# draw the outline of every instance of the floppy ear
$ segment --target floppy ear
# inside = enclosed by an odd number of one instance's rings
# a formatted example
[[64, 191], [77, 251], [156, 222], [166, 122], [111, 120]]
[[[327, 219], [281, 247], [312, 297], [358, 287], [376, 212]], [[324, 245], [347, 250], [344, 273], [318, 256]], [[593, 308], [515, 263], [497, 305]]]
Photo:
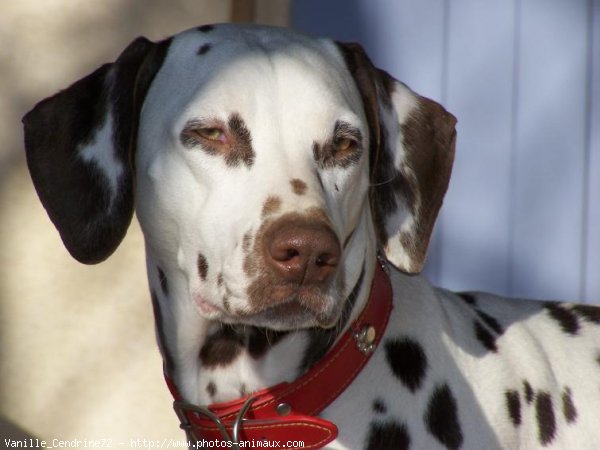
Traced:
[[152, 80], [163, 62], [169, 41], [154, 44], [145, 38], [138, 38], [127, 47], [114, 63], [105, 65], [61, 92], [40, 102], [23, 118], [27, 161], [30, 173], [38, 195], [50, 218], [58, 230], [66, 247], [73, 257], [81, 262], [91, 264], [100, 262], [112, 254], [125, 235], [133, 214], [133, 152], [135, 148], [140, 109]]
[[454, 155], [456, 135], [455, 129], [456, 119], [439, 104], [415, 93], [383, 71], [374, 67], [359, 44], [338, 44], [360, 92], [370, 129], [370, 159], [371, 181], [370, 200], [376, 232], [387, 259], [399, 269], [407, 273], [419, 273], [423, 268], [433, 227], [449, 182]]

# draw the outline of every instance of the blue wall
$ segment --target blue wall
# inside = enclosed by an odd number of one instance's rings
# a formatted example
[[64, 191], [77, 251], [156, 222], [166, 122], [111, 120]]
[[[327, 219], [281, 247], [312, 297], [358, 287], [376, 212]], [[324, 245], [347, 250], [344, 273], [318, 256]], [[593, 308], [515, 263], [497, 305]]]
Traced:
[[426, 274], [437, 284], [454, 289], [481, 289], [509, 295], [600, 302], [600, 0], [297, 0], [292, 3], [292, 25], [301, 31], [361, 43], [375, 63], [419, 92], [444, 104], [459, 119], [457, 157], [448, 195], [435, 232]]

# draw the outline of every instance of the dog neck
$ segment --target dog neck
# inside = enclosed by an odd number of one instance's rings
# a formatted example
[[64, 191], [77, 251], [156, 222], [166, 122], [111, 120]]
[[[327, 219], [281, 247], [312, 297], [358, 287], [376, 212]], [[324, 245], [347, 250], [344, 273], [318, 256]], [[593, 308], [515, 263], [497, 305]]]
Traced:
[[193, 302], [187, 300], [185, 281], [169, 274], [169, 297], [157, 295], [157, 290], [166, 290], [155, 265], [148, 256], [148, 267], [156, 324], [157, 338], [165, 364], [165, 371], [174, 382], [184, 399], [195, 404], [202, 405], [231, 400], [285, 381], [292, 381], [300, 376], [325, 355], [361, 312], [369, 296], [376, 262], [376, 250], [374, 240], [364, 236], [372, 231], [370, 226], [361, 226], [353, 238], [364, 245], [349, 255], [349, 264], [360, 265], [360, 272], [356, 282], [346, 291], [342, 311], [335, 325], [327, 329], [318, 327], [295, 330], [281, 331], [240, 324], [229, 324], [203, 319], [198, 313]]

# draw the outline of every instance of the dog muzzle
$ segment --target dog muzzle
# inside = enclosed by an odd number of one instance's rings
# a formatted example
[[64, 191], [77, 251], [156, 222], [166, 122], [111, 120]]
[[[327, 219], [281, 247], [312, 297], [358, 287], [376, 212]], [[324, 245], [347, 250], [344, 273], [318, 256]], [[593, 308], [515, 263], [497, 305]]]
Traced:
[[[200, 441], [223, 441], [228, 448], [240, 449], [242, 441], [260, 441], [279, 442], [282, 448], [319, 449], [338, 437], [338, 429], [335, 424], [317, 416], [347, 388], [365, 366], [379, 343], [387, 325], [392, 308], [392, 290], [387, 270], [382, 264], [377, 264], [369, 298], [363, 311], [330, 351], [297, 380], [276, 385], [235, 400], [203, 406], [199, 406], [183, 401], [171, 379], [167, 376], [166, 381], [175, 400], [173, 405], [192, 448], [200, 447]], [[302, 447], [290, 446], [289, 442], [303, 442]]]

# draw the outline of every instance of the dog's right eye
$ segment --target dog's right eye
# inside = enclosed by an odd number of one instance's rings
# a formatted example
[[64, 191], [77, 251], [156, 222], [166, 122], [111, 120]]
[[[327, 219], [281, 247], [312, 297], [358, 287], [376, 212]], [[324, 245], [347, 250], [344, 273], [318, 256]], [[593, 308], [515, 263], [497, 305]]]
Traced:
[[215, 150], [221, 146], [230, 144], [230, 139], [226, 131], [219, 123], [214, 124], [210, 123], [206, 124], [198, 121], [189, 121], [182, 131], [180, 137], [182, 144], [188, 148], [193, 148], [199, 145], [210, 146], [214, 147]]

